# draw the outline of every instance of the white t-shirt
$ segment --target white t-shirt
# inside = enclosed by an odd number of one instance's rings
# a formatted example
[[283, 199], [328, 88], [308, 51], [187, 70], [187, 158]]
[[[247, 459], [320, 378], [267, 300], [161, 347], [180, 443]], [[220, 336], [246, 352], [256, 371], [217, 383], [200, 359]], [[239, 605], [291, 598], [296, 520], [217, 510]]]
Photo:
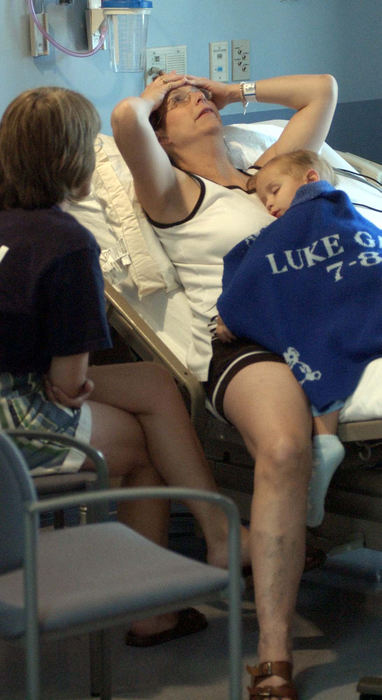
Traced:
[[167, 253], [176, 269], [187, 296], [193, 315], [192, 331], [193, 343], [189, 348], [187, 354], [188, 367], [202, 382], [207, 379], [209, 362], [211, 355], [211, 336], [208, 325], [211, 318], [216, 315], [216, 303], [221, 291], [223, 267], [223, 256], [237, 243], [248, 236], [257, 233], [275, 219], [266, 210], [256, 193], [248, 193], [238, 187], [225, 187], [198, 176], [194, 176], [201, 186], [200, 196], [191, 214], [184, 220], [172, 225], [167, 225], [151, 222]]

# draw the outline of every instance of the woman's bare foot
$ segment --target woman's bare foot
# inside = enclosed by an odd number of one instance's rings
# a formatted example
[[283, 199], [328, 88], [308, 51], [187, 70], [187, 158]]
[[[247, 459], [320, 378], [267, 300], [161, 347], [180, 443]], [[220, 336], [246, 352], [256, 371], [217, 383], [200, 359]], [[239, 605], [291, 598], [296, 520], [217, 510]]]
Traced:
[[174, 628], [178, 620], [178, 616], [176, 612], [160, 615], [137, 621], [132, 624], [130, 631], [137, 636], [150, 636], [154, 634], [158, 634], [169, 629]]
[[146, 647], [160, 644], [192, 634], [202, 631], [209, 625], [204, 614], [193, 607], [183, 609], [176, 613], [162, 615], [134, 623], [133, 627], [126, 633], [125, 641], [127, 645], [138, 647]]

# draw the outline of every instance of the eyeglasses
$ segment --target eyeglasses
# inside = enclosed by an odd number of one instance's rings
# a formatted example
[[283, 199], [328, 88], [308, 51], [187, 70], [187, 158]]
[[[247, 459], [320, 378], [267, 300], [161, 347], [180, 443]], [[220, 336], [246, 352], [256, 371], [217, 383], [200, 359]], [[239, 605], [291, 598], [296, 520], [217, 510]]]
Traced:
[[212, 93], [207, 89], [194, 86], [183, 86], [170, 91], [161, 106], [150, 115], [150, 120], [152, 127], [156, 130], [158, 129], [164, 116], [167, 112], [180, 106], [188, 104], [191, 98], [191, 94], [197, 92], [201, 93], [206, 100], [212, 100]]
[[171, 111], [179, 106], [188, 104], [191, 99], [191, 94], [196, 92], [201, 93], [206, 100], [211, 100], [213, 94], [208, 90], [204, 88], [200, 88], [195, 86], [182, 86], [182, 87], [172, 90], [168, 95], [165, 101], [165, 111]]

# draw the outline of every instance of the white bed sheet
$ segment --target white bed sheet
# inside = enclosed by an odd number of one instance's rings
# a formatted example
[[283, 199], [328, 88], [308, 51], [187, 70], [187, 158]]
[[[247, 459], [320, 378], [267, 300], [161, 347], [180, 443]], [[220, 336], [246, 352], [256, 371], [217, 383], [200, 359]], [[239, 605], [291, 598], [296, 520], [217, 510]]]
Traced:
[[[186, 350], [190, 343], [191, 311], [183, 290], [177, 283], [176, 274], [143, 214], [135, 195], [130, 174], [110, 136], [103, 136], [104, 146], [97, 162], [93, 192], [86, 200], [70, 206], [69, 211], [94, 233], [103, 251], [104, 273], [129, 301], [135, 309], [179, 359], [185, 365]], [[282, 120], [245, 125], [231, 125], [224, 128], [227, 146], [237, 167], [245, 168], [254, 162], [265, 149], [275, 141], [286, 122]], [[354, 394], [348, 398], [340, 415], [341, 422], [382, 418], [382, 357], [369, 364], [362, 377]], [[365, 183], [352, 180], [340, 174], [337, 186], [346, 191], [354, 203], [367, 204], [375, 209], [382, 209], [382, 194]], [[325, 143], [321, 153], [333, 166], [355, 171], [353, 167]], [[382, 214], [363, 207], [357, 207], [361, 213], [382, 229]], [[123, 250], [119, 250], [119, 263], [111, 267], [107, 262], [111, 252], [121, 248], [121, 240]]]

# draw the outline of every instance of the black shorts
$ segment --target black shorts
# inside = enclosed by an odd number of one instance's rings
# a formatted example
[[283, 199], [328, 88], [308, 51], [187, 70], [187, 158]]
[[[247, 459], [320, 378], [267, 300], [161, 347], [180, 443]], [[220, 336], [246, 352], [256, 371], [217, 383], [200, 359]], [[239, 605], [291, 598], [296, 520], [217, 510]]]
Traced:
[[225, 391], [229, 383], [238, 372], [245, 367], [254, 363], [267, 361], [268, 362], [279, 362], [284, 363], [284, 359], [275, 353], [267, 350], [260, 345], [248, 339], [237, 339], [229, 343], [223, 343], [217, 338], [213, 338], [212, 343], [212, 357], [210, 362], [208, 378], [204, 385], [205, 391], [214, 411], [225, 420], [223, 408], [223, 404]]

